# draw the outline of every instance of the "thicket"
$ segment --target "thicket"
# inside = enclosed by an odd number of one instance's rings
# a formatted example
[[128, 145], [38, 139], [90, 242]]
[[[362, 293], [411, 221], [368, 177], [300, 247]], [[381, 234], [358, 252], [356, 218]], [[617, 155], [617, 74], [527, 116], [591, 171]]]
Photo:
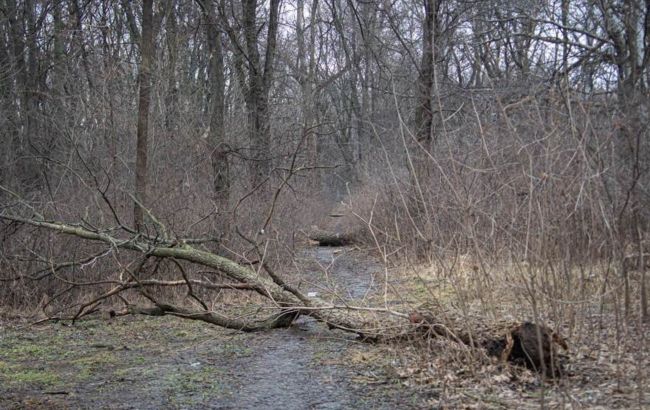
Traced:
[[[491, 1], [433, 0], [389, 2], [303, 1], [162, 1], [151, 5], [151, 19], [145, 20], [139, 2], [6, 1], [0, 15], [0, 137], [2, 142], [1, 214], [68, 222], [92, 229], [131, 235], [203, 238], [205, 248], [252, 267], [263, 260], [280, 269], [303, 239], [301, 234], [333, 211], [348, 215], [335, 228], [354, 232], [360, 243], [375, 249], [389, 262], [434, 264], [441, 276], [455, 276], [491, 308], [502, 295], [480, 296], [499, 283], [512, 284], [523, 302], [564, 324], [574, 322], [577, 309], [586, 307], [647, 318], [646, 282], [649, 208], [648, 67], [650, 34], [648, 5], [640, 1]], [[11, 306], [35, 306], [46, 295], [66, 306], [97, 290], [82, 285], [118, 275], [121, 266], [132, 266], [131, 254], [103, 252], [99, 247], [3, 219], [0, 256], [3, 304]], [[145, 194], [136, 191], [136, 162], [146, 156]], [[144, 65], [143, 31], [152, 30], [150, 68]], [[146, 210], [143, 224], [133, 223], [133, 208]], [[143, 91], [148, 91], [146, 128], [142, 127]], [[137, 138], [148, 135], [145, 152], [136, 152]], [[175, 266], [161, 267], [161, 275], [175, 275]]]

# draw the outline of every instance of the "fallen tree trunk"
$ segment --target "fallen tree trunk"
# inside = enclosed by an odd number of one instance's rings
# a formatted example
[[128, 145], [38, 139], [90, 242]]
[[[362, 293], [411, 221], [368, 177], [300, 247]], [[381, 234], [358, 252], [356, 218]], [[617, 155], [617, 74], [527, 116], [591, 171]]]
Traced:
[[110, 311], [110, 317], [138, 314], [148, 316], [163, 316], [170, 315], [187, 319], [198, 320], [218, 326], [237, 330], [245, 332], [254, 332], [290, 326], [296, 316], [296, 312], [281, 312], [264, 320], [254, 321], [244, 321], [231, 318], [213, 311], [198, 312], [168, 304], [160, 303], [154, 307], [129, 306], [120, 312]]
[[[75, 320], [97, 310], [104, 299], [116, 296], [128, 289], [135, 289], [152, 302], [154, 307], [141, 307], [129, 304], [122, 312], [111, 311], [111, 316], [134, 314], [156, 316], [171, 315], [188, 319], [201, 321], [222, 327], [249, 332], [289, 326], [299, 315], [308, 315], [334, 328], [355, 333], [364, 339], [373, 341], [411, 339], [415, 337], [443, 337], [472, 349], [483, 349], [489, 355], [498, 357], [502, 360], [529, 367], [552, 377], [562, 375], [562, 364], [557, 361], [556, 344], [566, 348], [564, 340], [545, 326], [529, 323], [511, 325], [506, 329], [491, 329], [482, 333], [476, 325], [469, 333], [467, 327], [446, 323], [437, 319], [432, 312], [414, 312], [407, 314], [376, 308], [358, 308], [347, 305], [335, 305], [317, 297], [308, 297], [289, 285], [277, 274], [263, 264], [269, 278], [263, 277], [260, 272], [221, 256], [191, 246], [191, 240], [175, 240], [152, 238], [136, 234], [128, 238], [119, 238], [104, 231], [98, 231], [63, 223], [1, 215], [0, 218], [42, 228], [92, 241], [104, 242], [109, 248], [102, 255], [111, 250], [125, 249], [142, 254], [136, 273], [130, 272], [130, 279], [102, 282], [113, 284], [113, 288], [92, 300], [82, 304], [75, 316], [69, 319]], [[264, 319], [249, 320], [235, 319], [208, 308], [194, 292], [193, 287], [209, 289], [229, 288], [256, 292], [272, 301], [276, 309], [275, 313]], [[153, 257], [172, 260], [182, 273], [183, 280], [164, 281], [155, 279], [141, 279], [139, 274], [147, 259]], [[166, 287], [181, 286], [184, 282], [190, 295], [204, 308], [193, 310], [158, 300], [147, 290], [157, 286]], [[214, 269], [235, 283], [221, 285], [190, 278], [177, 260], [182, 260]], [[369, 320], [365, 313], [385, 313], [381, 320]]]
[[[216, 254], [198, 249], [190, 245], [191, 240], [170, 240], [146, 238], [136, 234], [129, 238], [119, 238], [102, 231], [94, 231], [81, 227], [59, 222], [29, 219], [0, 214], [0, 218], [30, 225], [89, 240], [102, 242], [115, 249], [125, 249], [141, 253], [147, 257], [167, 258], [186, 261], [214, 269], [235, 282], [244, 284], [247, 289], [252, 290], [269, 299], [283, 312], [292, 311], [296, 316], [307, 315], [325, 323], [330, 327], [356, 333], [364, 338], [378, 338], [385, 334], [387, 328], [369, 323], [359, 312], [348, 306], [337, 306], [316, 297], [307, 297], [287, 284], [272, 271], [268, 272], [269, 278], [261, 276], [259, 272]], [[145, 283], [137, 280], [132, 280], [119, 286], [101, 297], [115, 296], [123, 290], [136, 287], [163, 312], [236, 329], [249, 329], [242, 323], [225, 320], [222, 316], [213, 312], [209, 314], [201, 310], [194, 312], [158, 302], [144, 291]], [[398, 326], [395, 322], [387, 319], [385, 327], [392, 328]], [[267, 328], [274, 319], [270, 318], [262, 328]], [[101, 299], [97, 299], [85, 305], [93, 306]], [[188, 286], [198, 283], [188, 280]], [[251, 331], [261, 327], [253, 325]], [[75, 317], [83, 316], [81, 310]]]
[[354, 243], [353, 234], [347, 233], [332, 232], [324, 230], [314, 227], [308, 234], [309, 239], [318, 242], [319, 246], [344, 246]]

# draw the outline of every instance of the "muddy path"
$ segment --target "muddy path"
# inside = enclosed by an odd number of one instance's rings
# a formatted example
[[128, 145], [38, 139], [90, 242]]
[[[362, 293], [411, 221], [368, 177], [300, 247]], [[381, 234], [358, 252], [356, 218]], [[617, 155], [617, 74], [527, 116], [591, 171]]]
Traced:
[[[422, 408], [424, 397], [420, 392], [402, 385], [398, 379], [389, 375], [386, 364], [371, 359], [374, 346], [359, 343], [354, 336], [340, 331], [332, 331], [309, 318], [301, 318], [290, 328], [252, 334], [235, 332], [180, 319], [131, 317], [109, 322], [105, 319], [85, 321], [73, 327], [57, 324], [38, 327], [23, 327], [6, 324], [0, 325], [0, 408], [100, 408], [135, 409], [185, 408], [242, 409], [281, 409]], [[333, 291], [342, 299], [359, 299], [376, 290], [375, 275], [381, 272], [381, 267], [366, 256], [347, 248], [309, 248], [298, 254], [297, 263], [302, 290], [323, 295]]]
[[[362, 386], [355, 386], [350, 381], [354, 376], [353, 372], [340, 363], [338, 354], [351, 344], [357, 343], [352, 335], [337, 331], [333, 333], [309, 317], [301, 317], [291, 329], [276, 330], [263, 335], [264, 343], [256, 343], [254, 353], [247, 359], [235, 358], [227, 366], [236, 371], [228, 383], [240, 394], [223, 404], [224, 408], [340, 409], [367, 406], [375, 408], [395, 408], [396, 403], [385, 393]], [[367, 260], [357, 261], [349, 249], [318, 247], [309, 249], [299, 254], [298, 262], [306, 283], [302, 287], [305, 291], [320, 294], [333, 292], [345, 299], [359, 299], [372, 290], [374, 276], [379, 270], [379, 266]]]

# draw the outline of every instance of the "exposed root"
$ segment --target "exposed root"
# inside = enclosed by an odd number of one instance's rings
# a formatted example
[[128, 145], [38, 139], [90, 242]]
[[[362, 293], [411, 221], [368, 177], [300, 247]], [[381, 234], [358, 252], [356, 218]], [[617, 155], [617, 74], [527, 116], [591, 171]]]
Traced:
[[551, 378], [561, 377], [564, 373], [563, 362], [558, 354], [556, 346], [557, 345], [568, 351], [568, 346], [566, 340], [546, 326], [529, 322], [515, 324], [505, 328], [500, 326], [496, 329], [476, 329], [472, 335], [457, 329], [451, 329], [439, 322], [431, 312], [412, 312], [409, 316], [409, 321], [417, 326], [411, 334], [418, 334], [425, 337], [443, 337], [455, 342], [463, 344], [473, 348], [480, 347], [490, 356], [499, 358], [502, 362], [509, 362], [516, 365], [523, 366], [544, 374]]

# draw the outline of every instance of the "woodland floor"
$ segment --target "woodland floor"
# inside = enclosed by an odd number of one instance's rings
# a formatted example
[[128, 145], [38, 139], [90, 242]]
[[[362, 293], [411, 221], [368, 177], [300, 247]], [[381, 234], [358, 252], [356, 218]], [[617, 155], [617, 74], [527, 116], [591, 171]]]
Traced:
[[74, 326], [51, 325], [21, 330], [5, 324], [0, 342], [0, 408], [115, 408], [126, 409], [205, 408], [229, 409], [242, 408], [328, 409], [349, 408], [418, 408], [420, 396], [400, 386], [399, 381], [386, 378], [380, 383], [355, 382], [365, 374], [381, 375], [381, 367], [347, 365], [346, 355], [364, 353], [372, 348], [335, 335], [306, 331], [300, 327], [250, 335], [209, 327], [199, 323], [170, 318], [126, 318], [113, 322], [89, 320]]
[[[24, 318], [0, 320], [0, 408], [106, 408], [129, 409], [193, 408], [236, 409], [461, 408], [538, 408], [542, 401], [551, 408], [649, 408], [648, 385], [648, 327], [637, 329], [634, 333], [642, 338], [614, 343], [607, 333], [573, 342], [569, 365], [570, 375], [558, 383], [544, 382], [530, 371], [496, 364], [484, 358], [472, 359], [457, 345], [446, 340], [435, 339], [425, 348], [411, 344], [395, 345], [372, 345], [359, 342], [351, 335], [329, 329], [308, 319], [301, 319], [291, 328], [251, 334], [226, 330], [196, 322], [167, 317], [127, 317], [115, 319], [95, 317], [70, 326], [65, 322], [30, 326]], [[321, 281], [337, 282], [348, 298], [359, 299], [382, 291], [381, 267], [359, 251], [313, 248], [300, 256], [314, 265], [305, 272], [305, 290], [322, 292]]]

